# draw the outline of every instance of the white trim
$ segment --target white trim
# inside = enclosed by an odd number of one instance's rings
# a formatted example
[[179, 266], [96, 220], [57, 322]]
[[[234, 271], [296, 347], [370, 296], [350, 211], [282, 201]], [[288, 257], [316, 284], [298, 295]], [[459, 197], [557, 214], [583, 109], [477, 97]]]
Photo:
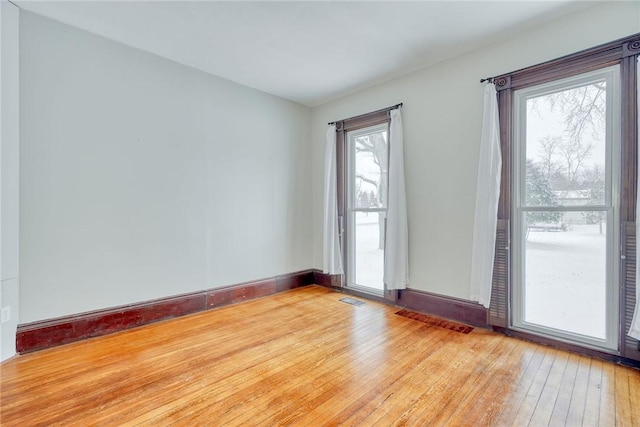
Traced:
[[[636, 243], [636, 291], [635, 295], [636, 299], [633, 316], [631, 322], [630, 329], [627, 333], [627, 335], [635, 339], [640, 340], [640, 257], [638, 254], [638, 247]], [[637, 77], [637, 86], [636, 90], [637, 102], [637, 118], [638, 122], [637, 131], [637, 147], [640, 147], [640, 55], [637, 59], [637, 67], [636, 71]], [[636, 219], [635, 223], [636, 233], [636, 242], [640, 234], [640, 185], [637, 185], [636, 194]], [[638, 149], [637, 160], [640, 165], [640, 149]]]
[[[621, 112], [620, 111], [620, 66], [615, 66], [515, 91], [513, 101], [514, 125], [513, 164], [512, 241], [513, 257], [512, 312], [511, 327], [516, 330], [520, 330], [569, 342], [580, 343], [591, 347], [617, 351], [619, 344], [619, 290], [617, 285], [619, 274], [619, 217]], [[525, 239], [525, 232], [523, 225], [525, 213], [534, 211], [572, 212], [607, 211], [606, 272], [607, 281], [606, 318], [606, 339], [600, 339], [525, 322], [523, 318], [523, 291], [525, 274], [523, 262]], [[605, 177], [607, 184], [605, 188], [605, 205], [565, 206], [525, 206], [525, 195], [521, 188], [525, 180], [526, 150], [526, 101], [532, 98], [578, 87], [602, 80], [607, 81], [607, 91]]]
[[0, 160], [0, 307], [10, 309], [11, 319], [0, 325], [0, 362], [16, 355], [16, 336], [20, 311], [20, 270], [19, 266], [20, 250], [20, 240], [19, 236], [20, 222], [19, 208], [20, 166], [20, 60], [19, 56], [20, 22], [20, 9], [15, 5], [5, 0], [1, 0], [0, 6]]
[[[353, 180], [355, 172], [355, 139], [370, 134], [382, 132], [386, 132], [387, 142], [387, 162], [388, 164], [389, 131], [388, 122], [347, 132], [345, 139], [347, 156], [346, 169], [346, 202], [345, 211], [346, 218], [345, 267], [345, 287], [351, 288], [358, 291], [380, 296], [384, 296], [384, 290], [357, 283], [354, 278], [356, 267], [355, 238], [355, 214], [359, 212], [385, 213], [385, 218], [388, 207], [366, 208], [359, 208], [355, 207], [355, 195], [353, 187]], [[381, 284], [384, 277], [380, 277]]]

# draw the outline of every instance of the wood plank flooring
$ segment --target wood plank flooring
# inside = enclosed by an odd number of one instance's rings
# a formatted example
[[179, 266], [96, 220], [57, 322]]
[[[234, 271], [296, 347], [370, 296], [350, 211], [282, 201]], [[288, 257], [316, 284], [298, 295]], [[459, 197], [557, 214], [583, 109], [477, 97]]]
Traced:
[[272, 426], [276, 425], [415, 426], [640, 426], [640, 371], [501, 335], [477, 328], [468, 335], [393, 314], [399, 309], [369, 301], [360, 307], [338, 301], [345, 296], [321, 287], [311, 286], [211, 311], [204, 312], [111, 335], [17, 357], [1, 364], [0, 423], [4, 426], [172, 425], [187, 426]]

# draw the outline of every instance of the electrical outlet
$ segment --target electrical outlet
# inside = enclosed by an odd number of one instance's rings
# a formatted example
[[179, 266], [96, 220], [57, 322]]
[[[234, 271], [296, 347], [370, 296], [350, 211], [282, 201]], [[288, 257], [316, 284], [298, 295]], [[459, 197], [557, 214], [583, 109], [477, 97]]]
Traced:
[[10, 321], [11, 317], [11, 308], [12, 307], [8, 306], [7, 307], [3, 307], [0, 312], [0, 323], [5, 323]]

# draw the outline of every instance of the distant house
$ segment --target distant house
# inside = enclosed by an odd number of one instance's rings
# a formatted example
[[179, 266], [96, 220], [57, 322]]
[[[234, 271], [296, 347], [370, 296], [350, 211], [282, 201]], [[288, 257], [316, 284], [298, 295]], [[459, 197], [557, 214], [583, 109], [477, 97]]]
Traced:
[[[553, 191], [560, 205], [565, 206], [581, 206], [588, 205], [591, 199], [591, 191], [588, 189], [584, 190], [575, 190]], [[561, 221], [569, 227], [573, 224], [586, 224], [587, 220], [583, 212], [565, 212]]]

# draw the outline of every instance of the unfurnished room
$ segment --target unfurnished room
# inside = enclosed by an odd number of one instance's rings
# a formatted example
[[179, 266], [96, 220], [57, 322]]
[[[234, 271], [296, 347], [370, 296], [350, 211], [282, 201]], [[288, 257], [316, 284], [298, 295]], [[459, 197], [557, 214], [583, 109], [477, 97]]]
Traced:
[[517, 1], [66, 1], [0, 0], [0, 275], [0, 424], [4, 426], [640, 426], [640, 259], [635, 252], [639, 225], [640, 1], [525, 0]]

